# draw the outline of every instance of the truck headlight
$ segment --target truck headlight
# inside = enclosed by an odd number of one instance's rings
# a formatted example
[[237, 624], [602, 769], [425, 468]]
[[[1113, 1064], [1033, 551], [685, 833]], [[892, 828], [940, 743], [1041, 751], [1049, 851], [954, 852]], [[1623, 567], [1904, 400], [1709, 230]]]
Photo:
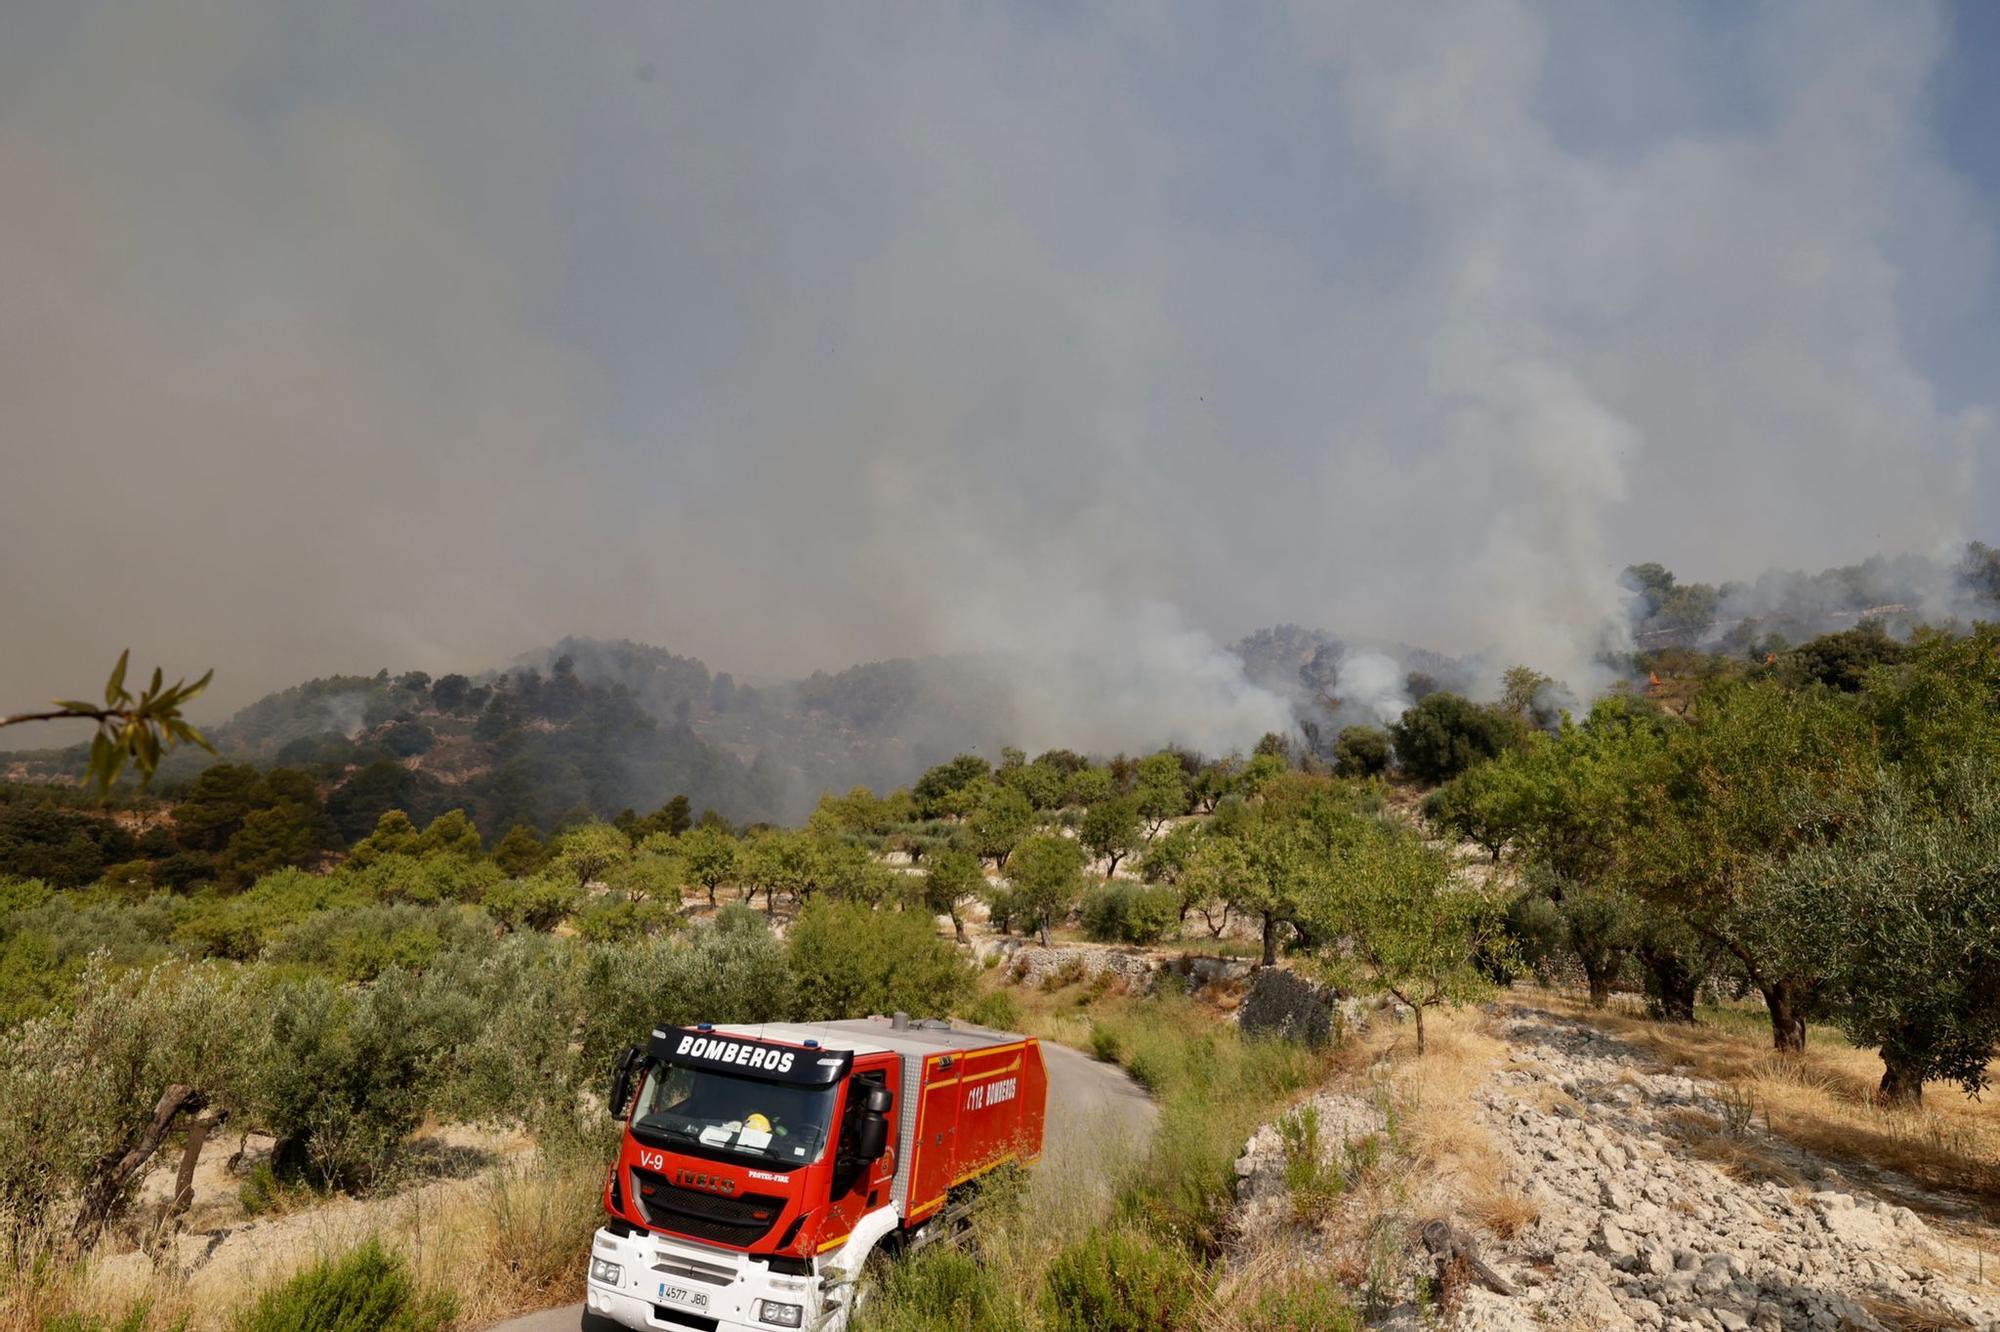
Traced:
[[590, 1267], [591, 1279], [601, 1283], [615, 1286], [619, 1284], [622, 1278], [622, 1266], [593, 1257]]
[[779, 1327], [798, 1328], [802, 1326], [802, 1305], [785, 1303], [768, 1300], [759, 1300], [758, 1317], [760, 1321]]

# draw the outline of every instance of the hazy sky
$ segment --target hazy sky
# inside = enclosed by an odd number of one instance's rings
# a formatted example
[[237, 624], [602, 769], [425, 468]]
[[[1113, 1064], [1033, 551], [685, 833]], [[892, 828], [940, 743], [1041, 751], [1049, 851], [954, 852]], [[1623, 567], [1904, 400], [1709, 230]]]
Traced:
[[217, 666], [220, 704], [330, 671], [479, 668], [570, 631], [647, 639], [739, 672], [787, 673], [900, 653], [1006, 646], [1031, 659], [1053, 715], [1215, 709], [1208, 743], [1262, 723], [1265, 702], [1235, 694], [1213, 643], [1279, 619], [1495, 653], [1575, 676], [1617, 606], [1616, 569], [1645, 558], [1709, 579], [2000, 536], [1993, 369], [2000, 364], [2000, 5], [1467, 3], [1109, 6], [410, 3], [0, 4], [0, 636], [0, 705], [89, 688], [124, 645], [174, 671]]

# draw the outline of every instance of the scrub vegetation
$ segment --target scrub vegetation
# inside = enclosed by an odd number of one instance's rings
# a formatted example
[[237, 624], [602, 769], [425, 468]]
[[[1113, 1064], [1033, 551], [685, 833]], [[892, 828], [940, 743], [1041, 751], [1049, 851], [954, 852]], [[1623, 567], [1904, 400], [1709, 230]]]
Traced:
[[[413, 1143], [444, 1125], [518, 1134], [532, 1151], [502, 1168], [478, 1230], [429, 1240], [494, 1274], [465, 1321], [570, 1289], [606, 1147], [598, 1090], [613, 1052], [655, 1022], [947, 1012], [1035, 1030], [1121, 1064], [1161, 1102], [1151, 1151], [1115, 1169], [1104, 1208], [1056, 1223], [1034, 1187], [996, 1195], [975, 1226], [975, 1242], [1022, 1258], [957, 1269], [941, 1254], [899, 1269], [881, 1319], [946, 1298], [993, 1326], [1151, 1325], [1218, 1326], [1253, 1314], [1219, 1259], [1228, 1240], [1229, 1164], [1245, 1138], [1325, 1073], [1321, 1057], [1242, 1040], [1199, 1005], [1129, 995], [1065, 969], [1039, 988], [982, 986], [966, 950], [1073, 942], [1189, 948], [1287, 966], [1406, 1013], [1416, 1059], [1454, 1008], [1519, 980], [1574, 981], [1593, 1013], [1640, 1001], [1663, 1029], [1739, 1031], [1744, 1003], [1762, 1004], [1771, 1061], [1759, 1096], [1774, 1129], [1875, 1144], [1917, 1176], [1984, 1188], [1926, 1111], [1925, 1086], [1981, 1090], [2000, 1023], [2000, 870], [2000, 630], [1893, 639], [1868, 629], [1754, 657], [1706, 657], [1699, 672], [1567, 710], [1556, 682], [1516, 669], [1492, 704], [1431, 689], [1390, 728], [1317, 742], [1271, 734], [1245, 756], [957, 755], [900, 790], [827, 793], [799, 827], [736, 826], [676, 795], [649, 813], [495, 827], [464, 811], [336, 810], [307, 771], [221, 762], [154, 796], [15, 786], [0, 795], [0, 1230], [12, 1276], [0, 1312], [20, 1326], [50, 1320], [106, 1254], [170, 1248], [187, 1209], [158, 1185], [230, 1135], [267, 1144], [240, 1172], [247, 1207], [302, 1216], [342, 1198], [416, 1197], [453, 1185]], [[1326, 1293], [1284, 1280], [1257, 1291], [1255, 1322], [1317, 1317]], [[1852, 1083], [1863, 1050], [1881, 1060], [1866, 1103], [1834, 1115], [1812, 1111], [1810, 1086]], [[406, 1226], [387, 1240], [422, 1294], [438, 1276]], [[164, 1327], [188, 1310], [169, 1281], [149, 1290], [141, 1324]], [[1171, 1273], [1171, 1305], [1146, 1304], [1123, 1271]], [[1841, 1035], [1839, 1077], [1809, 1071], [1828, 1031]]]

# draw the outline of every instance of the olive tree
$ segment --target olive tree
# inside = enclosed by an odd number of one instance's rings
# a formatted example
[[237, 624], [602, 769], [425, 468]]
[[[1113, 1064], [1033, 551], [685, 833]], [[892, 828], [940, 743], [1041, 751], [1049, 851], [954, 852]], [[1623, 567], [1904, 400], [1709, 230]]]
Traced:
[[962, 943], [966, 937], [961, 905], [965, 900], [978, 894], [985, 885], [978, 858], [966, 851], [949, 847], [931, 856], [924, 878], [923, 895], [925, 907], [934, 914], [947, 915], [952, 922], [956, 938]]
[[1878, 1094], [1888, 1104], [1915, 1105], [1927, 1080], [1950, 1080], [1976, 1095], [1987, 1083], [1987, 1067], [2000, 1033], [2000, 782], [1970, 763], [1955, 768], [1943, 800], [1932, 800], [1916, 781], [1893, 777], [1872, 802], [1865, 818], [1835, 842], [1808, 849], [1776, 870], [1768, 886], [1771, 915], [1783, 931], [1782, 949], [1792, 968], [1821, 976], [1819, 999], [1850, 1040], [1880, 1052], [1884, 1066]]
[[1815, 955], [1789, 947], [1791, 921], [1770, 892], [1790, 858], [1834, 842], [1859, 816], [1882, 774], [1877, 734], [1852, 696], [1821, 689], [1793, 691], [1764, 682], [1710, 690], [1699, 702], [1692, 724], [1670, 731], [1656, 800], [1632, 838], [1632, 871], [1649, 903], [1681, 912], [1693, 928], [1725, 949], [1766, 1002], [1775, 1050], [1796, 1052], [1804, 1049], [1807, 1015], [1816, 1004], [1823, 979]]
[[[241, 1105], [249, 1044], [254, 1030], [244, 989], [234, 971], [214, 963], [190, 967], [168, 964], [115, 976], [98, 957], [78, 980], [73, 1010], [46, 1014], [0, 1033], [0, 1224], [16, 1246], [55, 1223], [58, 1209], [74, 1208], [67, 1218], [73, 1238], [87, 1248], [129, 1198], [173, 1129], [206, 1114], [206, 1122]], [[198, 1155], [201, 1138], [191, 1134]]]
[[1491, 988], [1480, 964], [1506, 952], [1503, 904], [1459, 882], [1447, 857], [1404, 828], [1365, 818], [1365, 831], [1331, 860], [1308, 894], [1306, 907], [1316, 937], [1336, 942], [1321, 951], [1322, 965], [1351, 986], [1391, 996], [1412, 1010], [1418, 1054], [1425, 1051], [1425, 1013], [1436, 1006], [1474, 1001]]
[[717, 889], [732, 879], [738, 871], [738, 843], [729, 834], [714, 826], [696, 826], [681, 834], [676, 840], [690, 880], [705, 889], [710, 907], [715, 906]]
[[1048, 944], [1050, 928], [1067, 918], [1081, 893], [1084, 853], [1075, 840], [1058, 836], [1040, 835], [1028, 838], [1015, 850], [1010, 873], [1010, 906], [1027, 927], [1038, 932], [1044, 945]]
[[972, 846], [980, 857], [992, 860], [996, 870], [1004, 869], [1007, 859], [1017, 845], [1035, 826], [1035, 813], [1027, 797], [1012, 786], [997, 786], [990, 789], [983, 802], [968, 818], [967, 826]]
[[1106, 879], [1114, 875], [1120, 861], [1140, 849], [1143, 843], [1140, 812], [1136, 799], [1129, 797], [1114, 797], [1095, 804], [1086, 813], [1079, 829], [1080, 840], [1093, 856], [1106, 862]]

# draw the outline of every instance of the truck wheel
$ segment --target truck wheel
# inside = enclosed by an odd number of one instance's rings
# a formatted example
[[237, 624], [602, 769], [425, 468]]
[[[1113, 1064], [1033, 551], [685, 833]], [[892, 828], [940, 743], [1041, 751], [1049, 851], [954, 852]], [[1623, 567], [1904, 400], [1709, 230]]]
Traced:
[[586, 1310], [581, 1313], [580, 1332], [626, 1332], [623, 1327], [605, 1316]]
[[871, 1307], [878, 1299], [887, 1281], [893, 1259], [886, 1241], [874, 1249], [864, 1261], [861, 1271], [855, 1280], [850, 1306], [850, 1318]]

